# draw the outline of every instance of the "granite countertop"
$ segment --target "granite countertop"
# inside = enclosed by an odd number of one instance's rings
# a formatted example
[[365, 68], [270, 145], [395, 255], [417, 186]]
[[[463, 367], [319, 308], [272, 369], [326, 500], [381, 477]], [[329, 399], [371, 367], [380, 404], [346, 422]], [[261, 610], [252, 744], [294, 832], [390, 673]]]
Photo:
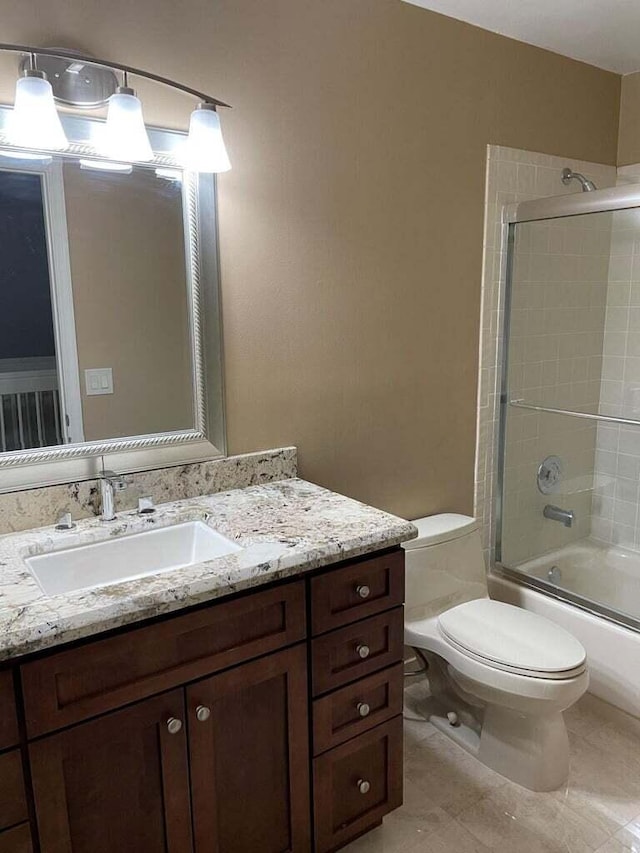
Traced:
[[[122, 513], [112, 523], [93, 519], [80, 521], [74, 530], [63, 532], [47, 527], [0, 537], [0, 660], [10, 659], [264, 584], [372, 551], [391, 547], [418, 535], [411, 523], [305, 481], [296, 478], [158, 505], [153, 516], [141, 516], [132, 511]], [[166, 571], [142, 578], [50, 597], [44, 594], [27, 569], [25, 557], [101, 541], [111, 537], [138, 532], [191, 520], [201, 520], [242, 547], [241, 551], [186, 568]]]

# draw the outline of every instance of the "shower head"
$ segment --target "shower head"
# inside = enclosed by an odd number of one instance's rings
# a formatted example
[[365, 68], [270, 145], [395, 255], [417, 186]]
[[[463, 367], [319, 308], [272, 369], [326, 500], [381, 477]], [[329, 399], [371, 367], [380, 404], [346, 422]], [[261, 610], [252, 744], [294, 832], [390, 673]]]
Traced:
[[596, 185], [590, 180], [584, 177], [581, 173], [575, 172], [570, 167], [566, 167], [562, 170], [561, 177], [562, 183], [568, 185], [573, 179], [577, 180], [580, 184], [583, 192], [589, 192], [597, 189]]

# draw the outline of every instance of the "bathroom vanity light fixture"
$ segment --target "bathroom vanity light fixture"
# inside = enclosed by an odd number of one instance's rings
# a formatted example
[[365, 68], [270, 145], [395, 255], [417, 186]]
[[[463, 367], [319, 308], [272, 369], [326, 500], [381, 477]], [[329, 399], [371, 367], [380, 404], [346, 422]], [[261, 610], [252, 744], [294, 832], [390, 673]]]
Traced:
[[192, 113], [190, 119], [189, 133], [184, 147], [183, 162], [184, 167], [193, 171], [207, 173], [217, 173], [230, 170], [231, 166], [222, 135], [219, 117], [213, 104], [202, 102]]
[[[215, 173], [229, 170], [231, 166], [222, 135], [220, 120], [215, 108], [229, 106], [209, 95], [165, 77], [123, 64], [94, 58], [71, 50], [0, 43], [0, 50], [20, 53], [29, 57], [23, 60], [24, 76], [17, 81], [15, 105], [5, 128], [5, 137], [10, 144], [30, 150], [61, 151], [73, 154], [81, 147], [88, 160], [95, 154], [106, 159], [94, 161], [96, 169], [104, 162], [104, 169], [126, 171], [128, 164], [156, 160], [143, 119], [141, 102], [128, 82], [129, 75], [143, 78], [195, 97], [200, 102], [191, 115], [189, 133], [178, 159], [183, 168], [196, 172]], [[107, 121], [96, 125], [95, 138], [89, 143], [67, 139], [55, 105], [55, 101], [83, 110], [108, 103]], [[103, 91], [102, 99], [83, 99], [81, 85], [70, 86], [65, 76], [82, 74], [88, 68], [86, 81], [93, 95], [112, 71], [123, 73], [123, 85], [116, 88], [112, 73], [111, 91]], [[45, 63], [50, 74], [51, 84], [47, 79], [45, 73], [37, 68], [38, 60]], [[77, 92], [77, 98], [70, 97], [70, 92]]]
[[60, 150], [68, 147], [68, 142], [56, 109], [52, 88], [44, 73], [35, 68], [35, 55], [31, 53], [31, 65], [17, 81], [14, 106], [7, 129], [7, 138], [11, 144], [27, 148], [41, 148], [49, 150]]
[[108, 98], [108, 110], [106, 122], [100, 129], [98, 148], [99, 153], [115, 161], [135, 162], [151, 161], [154, 155], [144, 123], [141, 103], [134, 90], [128, 86], [128, 81], [126, 71], [124, 77], [124, 85], [117, 88], [115, 93]]

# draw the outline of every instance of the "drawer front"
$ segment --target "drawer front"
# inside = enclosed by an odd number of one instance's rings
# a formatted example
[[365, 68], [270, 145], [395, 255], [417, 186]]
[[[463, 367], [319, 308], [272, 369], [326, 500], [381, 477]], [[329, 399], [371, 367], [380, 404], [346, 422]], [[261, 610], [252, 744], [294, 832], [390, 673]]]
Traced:
[[384, 555], [360, 561], [352, 565], [322, 574], [311, 579], [311, 616], [312, 634], [316, 635], [367, 617], [402, 604], [404, 600], [404, 551], [400, 550]]
[[0, 756], [0, 830], [5, 829], [28, 819], [28, 814], [23, 775], [22, 762], [20, 750], [13, 750]]
[[156, 624], [97, 641], [26, 664], [21, 668], [27, 729], [30, 738], [82, 720], [299, 641], [305, 637], [305, 590], [302, 581], [255, 593], [234, 601], [218, 604]]
[[312, 644], [312, 687], [314, 696], [327, 692], [378, 670], [389, 666], [402, 660], [404, 627], [403, 620], [403, 608], [400, 607], [313, 639]]
[[0, 750], [16, 745], [19, 741], [18, 725], [17, 720], [12, 672], [9, 670], [0, 671]]
[[4, 832], [0, 832], [0, 853], [33, 853], [33, 849], [30, 828], [28, 824], [23, 824]]
[[316, 853], [327, 853], [341, 846], [380, 822], [384, 815], [402, 804], [403, 765], [402, 755], [403, 741], [402, 717], [396, 718], [314, 759], [314, 780]]
[[367, 677], [314, 701], [313, 706], [313, 736], [314, 756], [324, 752], [402, 713], [403, 697], [404, 668], [401, 663]]

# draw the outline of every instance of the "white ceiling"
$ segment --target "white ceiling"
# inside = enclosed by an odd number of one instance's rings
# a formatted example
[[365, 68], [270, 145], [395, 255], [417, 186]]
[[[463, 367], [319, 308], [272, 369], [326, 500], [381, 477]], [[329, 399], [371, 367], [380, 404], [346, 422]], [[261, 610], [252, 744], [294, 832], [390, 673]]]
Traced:
[[602, 68], [624, 74], [640, 70], [640, 0], [404, 0], [411, 3], [509, 37], [548, 49]]

